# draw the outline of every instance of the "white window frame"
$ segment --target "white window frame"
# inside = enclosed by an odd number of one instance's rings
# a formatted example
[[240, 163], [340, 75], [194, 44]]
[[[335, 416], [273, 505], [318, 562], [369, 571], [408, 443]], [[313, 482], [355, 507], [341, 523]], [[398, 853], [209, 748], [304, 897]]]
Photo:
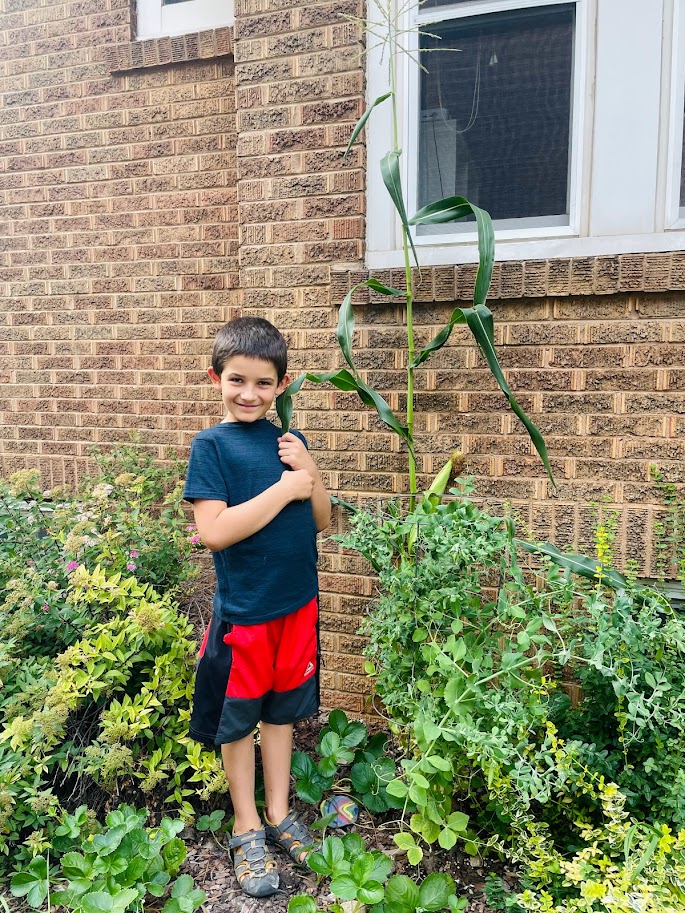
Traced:
[[152, 38], [183, 35], [234, 24], [234, 7], [233, 0], [186, 0], [182, 2], [163, 5], [162, 0], [137, 0], [137, 40], [144, 40]]
[[[676, 101], [671, 102], [668, 86], [672, 71], [685, 72], [685, 0], [573, 0], [576, 4], [571, 147], [569, 183], [569, 225], [556, 227], [496, 230], [496, 259], [501, 260], [539, 259], [685, 249], [685, 220], [669, 221], [668, 207], [672, 205], [678, 142], [682, 143], [682, 94], [678, 122]], [[392, 132], [390, 104], [385, 103], [375, 110], [367, 123], [367, 266], [373, 269], [402, 267], [401, 225], [380, 177], [378, 163], [389, 149]], [[398, 80], [398, 110], [404, 114], [400, 131], [403, 154], [400, 160], [409, 213], [415, 212], [417, 131], [410, 130], [410, 119], [418, 110], [418, 82], [414, 65], [403, 55]], [[463, 228], [451, 234], [415, 236], [422, 266], [471, 262], [477, 259], [476, 233], [464, 233]], [[420, 11], [419, 22], [556, 4], [566, 0], [475, 0], [468, 4]], [[367, 74], [367, 96], [370, 101], [387, 92], [387, 63], [371, 38]], [[683, 56], [674, 45], [674, 17], [679, 24], [678, 38]], [[681, 91], [685, 80], [679, 76]]]
[[665, 22], [665, 38], [670, 34], [672, 38], [671, 44], [670, 66], [667, 66], [665, 52], [664, 75], [664, 91], [668, 102], [666, 116], [671, 127], [669, 133], [667, 154], [666, 203], [665, 229], [685, 229], [685, 207], [680, 207], [681, 168], [683, 152], [683, 131], [685, 127], [684, 111], [685, 95], [685, 0], [674, 0], [674, 4], [669, 6], [666, 14], [671, 14]]

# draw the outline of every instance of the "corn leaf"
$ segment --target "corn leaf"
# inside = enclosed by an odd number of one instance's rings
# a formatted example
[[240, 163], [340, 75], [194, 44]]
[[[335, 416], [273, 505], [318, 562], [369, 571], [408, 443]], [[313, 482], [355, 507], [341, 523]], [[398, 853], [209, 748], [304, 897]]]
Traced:
[[358, 378], [353, 376], [347, 369], [341, 369], [323, 374], [304, 373], [289, 385], [276, 399], [276, 407], [284, 433], [289, 431], [293, 408], [292, 398], [300, 389], [305, 380], [318, 384], [329, 382], [338, 389], [345, 391], [355, 391], [365, 405], [375, 408], [381, 420], [390, 428], [404, 439], [411, 450], [412, 444], [407, 427], [398, 420], [383, 397]]
[[392, 95], [392, 91], [385, 94], [377, 98], [367, 109], [358, 121], [354, 128], [345, 152], [343, 158], [347, 156], [354, 142], [361, 131], [364, 127], [373, 109]]
[[[479, 264], [474, 289], [474, 305], [485, 304], [491, 281], [494, 262], [495, 241], [491, 218], [487, 212], [472, 204], [462, 196], [455, 196], [427, 205], [420, 210], [409, 220], [409, 224], [437, 224], [456, 220], [472, 213], [476, 218], [478, 233]], [[448, 340], [455, 325], [466, 321], [462, 308], [455, 308], [448, 323], [413, 359], [410, 367], [417, 367], [427, 359], [431, 352], [441, 349]]]
[[597, 559], [574, 552], [563, 553], [549, 543], [532, 543], [517, 539], [515, 543], [529, 553], [548, 557], [557, 565], [594, 582], [601, 582], [617, 590], [625, 590], [628, 585], [625, 577], [610, 567], [604, 565]]
[[507, 397], [510, 407], [524, 425], [544, 465], [552, 484], [556, 487], [544, 439], [537, 427], [521, 408], [506, 380], [498, 361], [494, 345], [494, 329], [492, 312], [483, 304], [478, 304], [471, 308], [463, 308], [462, 312], [468, 326], [487, 361], [490, 369], [498, 384]]
[[336, 335], [340, 347], [347, 364], [356, 372], [352, 355], [352, 346], [355, 323], [352, 302], [352, 298], [356, 291], [363, 287], [368, 287], [380, 294], [388, 296], [405, 296], [404, 291], [385, 286], [376, 279], [371, 278], [353, 286], [346, 295], [340, 307]]
[[383, 181], [391, 197], [402, 222], [403, 227], [412, 250], [415, 261], [418, 267], [418, 258], [409, 226], [402, 191], [399, 163], [400, 153], [394, 151], [386, 154], [380, 162], [380, 168]]

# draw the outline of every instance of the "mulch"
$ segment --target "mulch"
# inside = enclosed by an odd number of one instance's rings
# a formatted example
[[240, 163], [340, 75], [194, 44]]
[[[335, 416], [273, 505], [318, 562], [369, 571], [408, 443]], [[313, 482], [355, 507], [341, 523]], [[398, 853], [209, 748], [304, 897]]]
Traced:
[[[280, 890], [269, 898], [255, 899], [242, 894], [235, 879], [227, 847], [228, 836], [224, 834], [215, 839], [206, 833], [200, 833], [188, 827], [181, 835], [186, 841], [188, 852], [182, 871], [192, 875], [197, 886], [206, 892], [207, 900], [202, 909], [211, 913], [285, 913], [290, 897], [306, 892], [315, 898], [319, 909], [324, 909], [336, 900], [327, 889], [326, 880], [318, 885], [315, 874], [295, 865], [285, 852], [274, 850], [279, 869], [281, 884]], [[405, 854], [399, 851], [391, 839], [398, 829], [392, 821], [381, 821], [361, 808], [358, 823], [347, 829], [330, 830], [326, 833], [342, 836], [345, 832], [356, 831], [365, 839], [368, 849], [385, 851], [394, 859], [396, 874], [405, 874], [419, 881], [433, 872], [443, 872], [453, 876], [456, 886], [456, 894], [469, 900], [468, 913], [494, 913], [487, 904], [483, 893], [485, 877], [491, 872], [500, 876], [512, 891], [516, 886], [515, 873], [495, 857], [484, 859], [469, 856], [457, 847], [449, 851], [424, 847], [424, 857], [418, 867], [409, 865]], [[295, 749], [313, 754], [320, 730], [327, 717], [323, 714], [318, 722], [297, 724], [295, 736]], [[318, 810], [295, 799], [294, 804], [304, 821], [310, 824], [318, 817]], [[227, 800], [227, 820], [230, 815], [230, 805]]]

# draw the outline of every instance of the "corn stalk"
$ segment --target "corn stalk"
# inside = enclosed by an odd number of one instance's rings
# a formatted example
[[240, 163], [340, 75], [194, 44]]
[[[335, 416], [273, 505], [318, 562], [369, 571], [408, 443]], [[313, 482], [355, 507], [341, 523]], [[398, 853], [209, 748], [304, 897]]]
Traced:
[[[382, 21], [369, 23], [352, 17], [345, 17], [362, 26], [370, 38], [375, 38], [387, 50], [389, 90], [370, 104], [355, 126], [346, 151], [347, 155], [375, 108], [389, 100], [392, 108], [392, 148], [380, 161], [381, 177], [400, 219], [405, 277], [405, 289], [389, 288], [373, 278], [357, 284], [347, 293], [340, 307], [336, 336], [347, 367], [323, 374], [305, 373], [292, 382], [278, 398], [276, 406], [284, 430], [289, 429], [293, 408], [292, 398], [306, 380], [317, 384], [327, 382], [343, 391], [355, 391], [365, 405], [375, 408], [381, 420], [404, 441], [408, 452], [409, 485], [412, 504], [417, 492], [417, 463], [414, 442], [414, 371], [446, 343], [457, 324], [466, 324], [512, 410], [524, 425], [551, 481], [555, 484], [544, 440], [539, 430], [518, 403], [506, 380], [495, 351], [493, 314], [486, 304], [494, 264], [495, 244], [492, 221], [488, 213], [461, 196], [453, 196], [431, 203], [408, 218], [401, 178], [397, 99], [397, 63], [400, 53], [407, 53], [400, 40], [405, 34], [391, 8], [392, 0], [385, 6], [374, 0]], [[417, 354], [414, 333], [413, 309], [412, 260], [419, 266], [418, 257], [411, 232], [413, 226], [452, 222], [473, 214], [477, 224], [479, 264], [475, 281], [472, 307], [455, 307], [445, 326]], [[352, 303], [353, 294], [363, 287], [384, 295], [404, 299], [407, 340], [406, 414], [404, 423], [394, 414], [384, 397], [365, 383], [360, 376], [353, 358], [354, 313]]]

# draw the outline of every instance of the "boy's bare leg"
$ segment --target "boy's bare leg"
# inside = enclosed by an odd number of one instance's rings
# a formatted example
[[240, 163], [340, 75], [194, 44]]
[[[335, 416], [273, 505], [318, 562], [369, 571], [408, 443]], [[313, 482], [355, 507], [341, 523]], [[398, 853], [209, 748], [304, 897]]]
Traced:
[[276, 725], [263, 722], [260, 725], [260, 744], [265, 787], [266, 817], [272, 824], [280, 824], [289, 812], [290, 773], [293, 739], [293, 724]]
[[254, 736], [251, 734], [235, 742], [221, 745], [223, 763], [235, 816], [233, 831], [237, 836], [252, 830], [259, 830], [263, 826], [255, 804], [255, 763]]

